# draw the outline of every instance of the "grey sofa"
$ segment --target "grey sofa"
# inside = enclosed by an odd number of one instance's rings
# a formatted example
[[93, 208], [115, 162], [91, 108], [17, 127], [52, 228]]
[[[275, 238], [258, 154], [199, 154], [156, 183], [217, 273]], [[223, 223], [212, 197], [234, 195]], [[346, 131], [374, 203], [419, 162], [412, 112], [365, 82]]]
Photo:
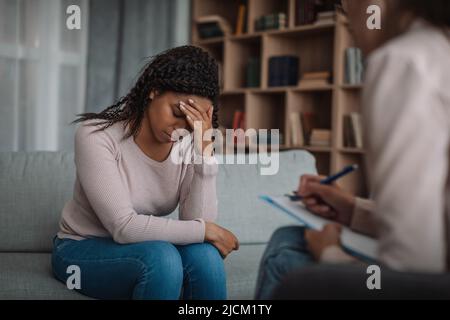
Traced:
[[[88, 299], [77, 292], [69, 290], [64, 285], [53, 278], [50, 261], [52, 246], [52, 239], [58, 229], [58, 223], [63, 205], [72, 195], [75, 173], [73, 154], [65, 152], [54, 152], [12, 153], [2, 152], [0, 156], [0, 299]], [[252, 299], [260, 260], [266, 245], [273, 231], [279, 227], [295, 223], [290, 218], [268, 206], [258, 199], [259, 194], [282, 194], [296, 187], [300, 174], [316, 172], [314, 159], [309, 153], [302, 151], [289, 151], [279, 153], [279, 173], [273, 176], [264, 176], [260, 175], [261, 164], [251, 164], [239, 165], [233, 164], [221, 165], [218, 178], [219, 224], [233, 231], [239, 239], [241, 244], [240, 250], [231, 254], [225, 261], [227, 274], [228, 295], [230, 299]]]

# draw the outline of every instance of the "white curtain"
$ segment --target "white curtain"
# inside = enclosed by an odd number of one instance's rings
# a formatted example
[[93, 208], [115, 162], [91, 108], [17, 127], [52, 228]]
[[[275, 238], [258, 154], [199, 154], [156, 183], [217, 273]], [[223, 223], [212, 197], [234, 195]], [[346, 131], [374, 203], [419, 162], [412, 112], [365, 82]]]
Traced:
[[[69, 124], [77, 114], [84, 111], [88, 17], [88, 0], [0, 0], [0, 151], [69, 150], [73, 147], [74, 126]], [[81, 8], [81, 30], [70, 30], [66, 28], [67, 7], [74, 4]]]
[[90, 20], [89, 41], [86, 110], [90, 112], [99, 112], [127, 93], [134, 84], [138, 74], [150, 57], [170, 48], [190, 43], [190, 16], [191, 0], [91, 0], [90, 12], [91, 16]]
[[124, 11], [123, 34], [121, 46], [121, 61], [119, 73], [118, 97], [126, 94], [134, 83], [137, 75], [149, 58], [163, 51], [173, 47], [189, 44], [190, 34], [189, 22], [190, 14], [190, 0], [126, 0], [124, 4]]
[[[0, 151], [73, 150], [73, 137], [77, 126], [69, 124], [78, 114], [87, 111], [99, 112], [130, 89], [138, 72], [148, 57], [168, 48], [189, 43], [190, 0], [4, 0], [0, 0]], [[69, 5], [78, 5], [81, 10], [81, 30], [69, 30], [66, 26], [67, 15], [66, 10]]]

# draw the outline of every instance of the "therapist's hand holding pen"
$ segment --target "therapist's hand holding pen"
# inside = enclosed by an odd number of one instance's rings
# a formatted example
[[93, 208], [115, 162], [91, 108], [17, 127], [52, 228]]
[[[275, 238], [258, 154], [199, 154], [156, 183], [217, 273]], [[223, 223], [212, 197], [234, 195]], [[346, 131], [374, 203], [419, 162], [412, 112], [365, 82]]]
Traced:
[[332, 184], [321, 184], [320, 182], [327, 177], [314, 175], [304, 175], [301, 176], [297, 194], [303, 197], [302, 201], [310, 211], [320, 216], [337, 222], [341, 224], [349, 226], [351, 222], [355, 205], [356, 197], [350, 193], [343, 190], [334, 183]]

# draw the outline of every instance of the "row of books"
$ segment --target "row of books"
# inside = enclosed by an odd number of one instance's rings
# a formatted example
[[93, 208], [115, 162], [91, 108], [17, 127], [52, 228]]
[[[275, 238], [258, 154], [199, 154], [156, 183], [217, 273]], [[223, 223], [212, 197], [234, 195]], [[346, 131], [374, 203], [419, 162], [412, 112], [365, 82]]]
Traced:
[[[252, 144], [284, 144], [284, 135], [281, 133], [276, 134], [270, 130], [268, 130], [267, 135], [260, 135], [259, 133], [254, 137], [252, 137]], [[241, 129], [246, 130], [246, 125], [245, 123], [246, 111], [236, 110], [233, 116], [232, 129], [234, 130]], [[234, 142], [236, 143], [238, 142], [238, 138], [237, 134], [234, 138]], [[222, 134], [226, 134], [224, 126], [222, 129]], [[246, 139], [246, 143], [250, 142]]]
[[299, 71], [300, 59], [296, 56], [276, 56], [269, 58], [269, 72], [268, 85], [269, 87], [286, 86], [292, 86], [297, 85], [299, 77]]
[[354, 112], [344, 115], [343, 129], [344, 131], [343, 133], [344, 139], [343, 144], [344, 142], [344, 147], [351, 148], [356, 148], [363, 149], [364, 145], [363, 142], [363, 138], [361, 116], [359, 113]]
[[322, 128], [317, 128], [317, 123], [316, 114], [312, 112], [292, 112], [289, 117], [291, 132], [291, 141], [292, 145], [297, 146], [303, 146], [308, 145], [312, 146], [329, 147], [331, 144], [331, 130]]
[[[248, 6], [246, 0], [241, 0], [237, 12], [235, 29], [233, 30], [229, 21], [220, 15], [209, 15], [200, 17], [196, 19], [197, 30], [200, 38], [204, 39], [227, 36], [231, 34], [240, 35], [247, 32], [247, 11]], [[296, 0], [296, 25], [302, 25], [315, 23], [319, 24], [333, 22], [335, 18], [334, 4], [334, 0]], [[255, 20], [255, 31], [260, 31], [278, 29], [285, 29], [288, 25], [288, 18], [286, 12], [277, 12], [264, 15]]]
[[353, 47], [345, 49], [345, 83], [351, 85], [358, 85], [363, 83], [364, 66], [361, 49]]
[[330, 147], [331, 145], [331, 130], [329, 129], [313, 129], [311, 133], [310, 142], [310, 146], [321, 147]]
[[270, 30], [277, 29], [275, 30], [285, 29], [287, 26], [287, 20], [286, 13], [280, 12], [278, 13], [274, 13], [266, 15], [260, 17], [255, 20], [255, 31], [261, 31]]

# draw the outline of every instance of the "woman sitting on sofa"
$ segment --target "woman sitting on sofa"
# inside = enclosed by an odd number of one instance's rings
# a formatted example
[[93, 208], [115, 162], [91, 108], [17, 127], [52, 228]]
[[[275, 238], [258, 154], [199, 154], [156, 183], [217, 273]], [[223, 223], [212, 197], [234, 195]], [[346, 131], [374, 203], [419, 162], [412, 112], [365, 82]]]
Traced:
[[[54, 276], [65, 283], [69, 275], [66, 271], [70, 265], [79, 266], [81, 273], [81, 293], [91, 297], [105, 299], [190, 299], [226, 299], [226, 283], [223, 259], [233, 250], [238, 249], [238, 241], [231, 232], [213, 223], [217, 215], [216, 176], [218, 169], [210, 144], [201, 140], [196, 146], [191, 137], [195, 122], [200, 123], [203, 131], [217, 126], [218, 68], [216, 61], [202, 49], [190, 45], [169, 50], [155, 57], [146, 67], [130, 92], [117, 103], [99, 113], [84, 113], [76, 122], [82, 122], [75, 135], [75, 153], [76, 179], [73, 198], [63, 207], [60, 230], [54, 240], [52, 263]], [[174, 211], [179, 204], [179, 221], [163, 217]], [[200, 156], [201, 162], [192, 162], [194, 156]], [[188, 135], [179, 135], [183, 129]]]
[[[439, 274], [450, 270], [450, 243], [450, 115], [450, 2], [446, 0], [349, 0], [341, 2], [356, 42], [368, 56], [368, 67], [363, 95], [362, 110], [366, 131], [368, 173], [374, 202], [357, 198], [336, 187], [318, 184], [320, 177], [302, 176], [298, 191], [310, 211], [340, 223], [326, 226], [323, 231], [307, 230], [301, 227], [291, 227], [280, 229], [274, 234], [262, 260], [256, 296], [261, 299], [273, 297], [275, 288], [280, 290], [277, 296], [282, 298], [343, 297], [363, 298], [368, 292], [365, 280], [366, 270], [360, 267], [356, 283], [347, 278], [325, 272], [313, 278], [312, 268], [304, 268], [318, 263], [343, 264], [348, 268], [341, 267], [343, 276], [351, 268], [348, 264], [359, 265], [358, 259], [343, 251], [340, 242], [340, 225], [345, 224], [358, 231], [375, 236], [379, 239], [378, 262], [388, 269], [381, 274], [386, 279], [399, 281], [382, 284], [381, 298], [398, 298], [399, 292], [410, 296], [431, 293], [436, 298], [439, 292], [450, 296], [448, 288], [440, 278], [426, 277], [427, 273]], [[382, 10], [382, 30], [369, 30], [366, 23], [368, 18], [367, 9], [370, 5], [378, 5]], [[405, 272], [423, 272], [419, 277], [406, 276]], [[311, 271], [307, 276], [301, 269]], [[426, 287], [427, 278], [432, 286]], [[349, 293], [349, 287], [357, 290]]]

